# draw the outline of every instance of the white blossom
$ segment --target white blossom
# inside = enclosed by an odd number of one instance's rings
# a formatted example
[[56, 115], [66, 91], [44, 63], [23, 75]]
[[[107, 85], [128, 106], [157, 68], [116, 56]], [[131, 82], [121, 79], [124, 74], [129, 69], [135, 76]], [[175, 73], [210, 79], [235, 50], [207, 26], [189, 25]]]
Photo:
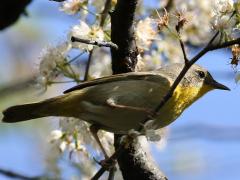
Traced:
[[[83, 21], [80, 21], [80, 24], [78, 25], [73, 26], [68, 35], [71, 40], [71, 37], [76, 37], [82, 39], [94, 40], [99, 41], [103, 41], [104, 39], [104, 33], [101, 27], [97, 26], [93, 26], [91, 27]], [[78, 42], [72, 42], [73, 49], [74, 48], [84, 49], [91, 50], [93, 47], [93, 45], [90, 45]]]
[[153, 129], [147, 129], [145, 132], [146, 136], [149, 141], [160, 141], [161, 140], [161, 136], [155, 132], [157, 131]]
[[61, 4], [60, 9], [60, 10], [65, 12], [66, 13], [71, 15], [75, 14], [79, 12], [82, 6], [86, 6], [84, 5], [88, 2], [85, 0], [68, 0], [66, 1], [65, 1]]
[[80, 129], [78, 128], [82, 125], [80, 124], [84, 122], [79, 119], [75, 118], [68, 117], [70, 118], [65, 117], [61, 117], [63, 118], [60, 118], [59, 124], [61, 128], [63, 131], [72, 132], [77, 129]]
[[146, 138], [150, 141], [159, 141], [161, 140], [161, 136], [159, 135], [154, 127], [154, 122], [156, 121], [152, 120], [148, 120], [143, 126], [143, 130], [145, 135], [146, 135]]
[[63, 132], [60, 130], [53, 130], [52, 132], [51, 130], [50, 139], [51, 141], [60, 139], [63, 135]]
[[149, 71], [157, 69], [161, 67], [162, 63], [162, 57], [161, 53], [156, 50], [152, 50], [152, 51], [149, 52], [151, 53], [145, 53], [142, 58], [139, 54], [138, 59], [138, 61], [136, 67], [136, 71]]
[[92, 55], [91, 64], [89, 71], [90, 80], [91, 79], [99, 78], [105, 76], [110, 75], [112, 74], [111, 63], [111, 59], [110, 54], [106, 49], [102, 48], [96, 48], [93, 53]]
[[68, 43], [64, 42], [65, 43], [60, 44], [55, 47], [53, 46], [49, 46], [42, 50], [42, 51], [39, 58], [40, 60], [39, 68], [39, 72], [40, 76], [38, 78], [39, 84], [43, 85], [46, 84], [51, 81], [57, 77], [58, 73], [56, 69], [56, 66], [59, 64], [65, 63], [66, 59], [66, 55], [69, 50], [71, 47], [72, 46]]
[[87, 34], [89, 34], [91, 30], [87, 23], [83, 22], [85, 21], [80, 21], [80, 22], [79, 24], [72, 27], [71, 32], [71, 36], [80, 37], [78, 38], [83, 38], [87, 36], [89, 35]]
[[[212, 30], [210, 25], [209, 24], [209, 20], [211, 19], [212, 7], [212, 1], [198, 0], [184, 1], [186, 0], [176, 0], [174, 4], [177, 4], [178, 9], [184, 9], [184, 10], [187, 14], [187, 22], [182, 30], [181, 37], [184, 42], [186, 41], [189, 42], [194, 45], [199, 45], [204, 44], [208, 42], [212, 35], [211, 32]], [[168, 37], [169, 39], [169, 35], [167, 35]]]
[[229, 24], [230, 20], [229, 22], [230, 17], [229, 15], [225, 15], [219, 16], [220, 15], [216, 15], [212, 17], [212, 19], [211, 23], [214, 29], [219, 30], [221, 30], [226, 29], [230, 27], [230, 22]]
[[66, 150], [67, 146], [67, 142], [66, 141], [62, 141], [59, 146], [60, 151], [63, 152]]
[[[146, 50], [148, 49], [152, 42], [155, 38], [157, 34], [156, 26], [157, 24], [156, 20], [149, 18], [145, 18], [147, 19], [141, 20], [139, 21], [136, 27], [136, 39], [138, 47]], [[155, 28], [154, 26], [155, 24]]]
[[60, 119], [59, 124], [59, 125], [62, 130], [63, 131], [69, 133], [67, 134], [71, 134], [75, 131], [80, 132], [78, 135], [77, 139], [81, 141], [83, 145], [84, 144], [91, 144], [93, 140], [92, 137], [91, 132], [89, 130], [89, 124], [86, 122], [76, 118], [70, 118], [64, 117]]
[[160, 136], [160, 140], [158, 141], [154, 141], [154, 142], [159, 150], [162, 150], [166, 147], [167, 143], [167, 138], [169, 134], [169, 130], [166, 126], [165, 128], [158, 129], [154, 132]]
[[156, 44], [158, 48], [158, 53], [160, 53], [169, 61], [167, 62], [174, 63], [178, 63], [183, 61], [183, 54], [181, 50], [180, 46], [173, 46], [173, 44], [175, 44], [177, 40], [170, 37], [166, 37], [166, 38], [160, 41], [156, 41]]
[[235, 24], [235, 20], [236, 19], [232, 18], [231, 19], [232, 13], [234, 9], [233, 4], [235, 3], [231, 0], [217, 0], [213, 2], [213, 9], [211, 23], [214, 29], [219, 30], [224, 30], [230, 34], [231, 32], [231, 30]]
[[233, 12], [234, 8], [233, 7], [234, 3], [233, 0], [214, 0], [213, 3], [213, 13], [218, 14], [225, 14]]

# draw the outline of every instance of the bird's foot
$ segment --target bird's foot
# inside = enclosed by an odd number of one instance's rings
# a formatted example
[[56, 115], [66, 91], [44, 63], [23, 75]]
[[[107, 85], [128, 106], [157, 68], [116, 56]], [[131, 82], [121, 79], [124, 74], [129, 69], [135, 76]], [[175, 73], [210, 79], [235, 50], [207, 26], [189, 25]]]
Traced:
[[94, 158], [94, 161], [100, 165], [101, 166], [108, 171], [109, 171], [114, 168], [115, 168], [116, 160], [110, 157], [111, 158], [107, 158], [103, 160], [99, 161]]

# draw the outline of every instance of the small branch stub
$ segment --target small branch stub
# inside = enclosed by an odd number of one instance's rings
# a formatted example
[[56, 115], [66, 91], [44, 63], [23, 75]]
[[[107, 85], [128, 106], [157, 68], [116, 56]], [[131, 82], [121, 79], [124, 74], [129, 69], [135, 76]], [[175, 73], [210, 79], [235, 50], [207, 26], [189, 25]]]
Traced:
[[87, 44], [94, 45], [101, 47], [109, 47], [116, 50], [118, 49], [118, 46], [115, 44], [111, 42], [104, 41], [100, 41], [85, 39], [83, 39], [72, 36], [71, 39], [72, 42], [76, 42], [83, 43]]

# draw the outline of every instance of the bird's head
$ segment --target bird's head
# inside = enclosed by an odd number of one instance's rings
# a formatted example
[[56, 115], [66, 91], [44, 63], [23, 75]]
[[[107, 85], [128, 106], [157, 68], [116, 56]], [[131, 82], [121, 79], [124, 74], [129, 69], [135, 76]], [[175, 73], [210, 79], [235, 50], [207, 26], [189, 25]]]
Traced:
[[181, 81], [180, 85], [184, 87], [185, 86], [196, 88], [200, 90], [201, 92], [205, 93], [211, 90], [217, 89], [224, 90], [230, 90], [229, 88], [222, 84], [216, 81], [208, 71], [204, 68], [198, 65], [196, 65], [194, 64], [186, 74], [182, 81]]
[[[195, 100], [199, 98], [208, 92], [215, 89], [226, 90], [230, 90], [229, 88], [213, 79], [212, 75], [204, 68], [198, 65], [194, 64], [188, 71], [183, 78], [177, 87], [175, 91], [178, 91], [178, 94], [187, 98], [192, 98], [192, 100]], [[169, 77], [173, 80], [175, 80], [183, 68], [184, 64], [176, 63], [177, 64], [172, 64], [163, 68], [165, 73], [167, 73]]]

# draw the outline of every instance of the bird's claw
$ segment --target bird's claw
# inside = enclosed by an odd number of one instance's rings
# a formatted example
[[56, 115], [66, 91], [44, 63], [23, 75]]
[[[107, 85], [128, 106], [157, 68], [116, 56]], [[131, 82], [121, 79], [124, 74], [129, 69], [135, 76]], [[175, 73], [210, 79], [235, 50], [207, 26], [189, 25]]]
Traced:
[[93, 158], [95, 162], [101, 166], [108, 171], [109, 171], [114, 168], [115, 168], [116, 160], [111, 158], [109, 158], [99, 161], [95, 159], [97, 158]]

